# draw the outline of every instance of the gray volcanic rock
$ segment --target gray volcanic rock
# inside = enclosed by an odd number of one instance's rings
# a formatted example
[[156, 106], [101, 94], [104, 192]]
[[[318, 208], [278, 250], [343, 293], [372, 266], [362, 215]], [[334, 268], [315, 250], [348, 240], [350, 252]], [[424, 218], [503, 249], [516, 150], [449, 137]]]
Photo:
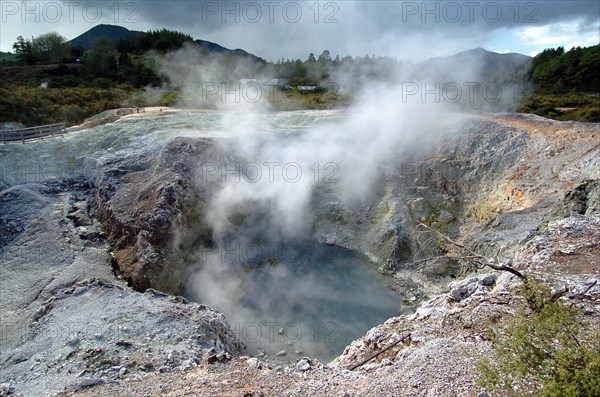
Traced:
[[563, 201], [562, 215], [567, 216], [572, 214], [591, 215], [600, 211], [600, 180], [588, 180], [567, 192]]
[[[586, 123], [559, 122], [523, 115], [448, 117], [444, 125], [444, 139], [421, 152], [399, 153], [398, 163], [382, 164], [379, 176], [367, 198], [350, 203], [340, 203], [333, 186], [317, 185], [313, 194], [313, 218], [312, 237], [324, 243], [337, 245], [366, 254], [377, 264], [381, 272], [394, 275], [400, 279], [410, 277], [415, 283], [440, 292], [439, 287], [463, 271], [460, 263], [455, 260], [419, 261], [424, 258], [447, 255], [449, 248], [447, 242], [418, 226], [417, 221], [447, 235], [482, 254], [508, 261], [516, 249], [548, 221], [558, 217], [560, 202], [568, 190], [586, 181], [600, 179], [600, 152], [591, 149], [600, 139], [600, 126]], [[95, 214], [103, 224], [121, 274], [134, 288], [141, 291], [150, 287], [175, 293], [181, 292], [182, 265], [180, 261], [185, 247], [204, 247], [212, 245], [212, 232], [204, 220], [206, 204], [216, 186], [198, 176], [203, 164], [214, 162], [219, 166], [230, 166], [236, 157], [217, 139], [176, 138], [160, 150], [102, 165], [94, 202]], [[597, 208], [597, 182], [589, 182], [589, 187], [574, 195], [574, 208]]]
[[335, 199], [325, 190], [317, 193], [315, 234], [318, 239], [365, 253], [379, 264], [381, 271], [396, 274], [396, 278], [407, 278], [435, 289], [440, 279], [458, 277], [462, 271], [460, 263], [449, 259], [421, 262], [423, 258], [446, 255], [450, 249], [446, 241], [433, 233], [417, 226], [415, 222], [421, 222], [433, 229], [443, 233], [481, 254], [505, 260], [511, 259], [517, 249], [548, 221], [560, 217], [561, 200], [570, 189], [590, 180], [574, 197], [579, 212], [597, 207], [596, 181], [600, 178], [600, 151], [595, 149], [600, 141], [600, 124], [559, 122], [528, 115], [507, 115], [503, 116], [476, 116], [455, 120], [449, 117], [445, 127], [445, 138], [424, 153], [398, 155], [402, 160], [392, 166], [382, 167], [382, 173], [366, 201], [346, 206], [338, 204], [335, 209], [336, 217], [326, 204]]
[[[87, 196], [90, 191], [88, 184], [80, 181], [61, 182], [48, 181], [43, 184], [32, 183], [24, 185], [13, 186], [0, 192], [0, 224], [16, 224], [19, 228], [14, 232], [3, 232], [4, 239], [0, 245], [0, 306], [2, 310], [0, 321], [0, 352], [4, 354], [18, 344], [34, 317], [42, 302], [52, 297], [55, 291], [87, 278], [96, 277], [108, 279], [114, 278], [106, 250], [107, 246], [102, 241], [86, 240], [82, 239], [76, 225], [68, 218], [73, 212], [73, 206], [87, 206]], [[99, 227], [97, 221], [88, 227]]]
[[24, 396], [36, 396], [57, 393], [66, 387], [84, 390], [118, 378], [140, 378], [143, 374], [166, 366], [170, 368], [191, 368], [216, 355], [225, 360], [244, 349], [234, 335], [223, 315], [203, 305], [189, 304], [184, 299], [153, 290], [141, 294], [129, 288], [113, 274], [108, 248], [99, 224], [90, 214], [89, 201], [92, 190], [87, 182], [79, 180], [48, 180], [43, 182], [12, 186], [0, 191], [0, 225], [4, 225], [0, 250], [0, 379], [1, 392]]
[[141, 291], [151, 287], [174, 293], [180, 293], [181, 274], [174, 245], [176, 231], [193, 223], [196, 234], [201, 239], [206, 234], [200, 221], [204, 203], [201, 185], [192, 182], [198, 178], [196, 173], [203, 161], [225, 163], [227, 158], [211, 139], [175, 138], [157, 153], [147, 153], [139, 157], [125, 158], [101, 166], [94, 198], [94, 214], [102, 222], [113, 250], [113, 254], [122, 277], [136, 290]]
[[148, 290], [144, 295], [125, 287], [95, 279], [78, 283], [74, 286], [58, 291], [42, 305], [31, 326], [23, 337], [23, 343], [3, 357], [2, 379], [11, 379], [17, 392], [27, 395], [40, 395], [45, 393], [62, 391], [66, 386], [80, 389], [97, 385], [109, 380], [140, 377], [144, 373], [156, 371], [164, 367], [171, 369], [203, 363], [210, 355], [222, 352], [230, 355], [240, 353], [244, 349], [231, 331], [225, 317], [204, 305], [189, 303], [180, 298]]
[[[353, 342], [335, 362], [341, 366], [348, 367], [381, 350], [395, 341], [403, 334], [410, 333], [410, 338], [372, 361], [377, 374], [372, 376], [371, 390], [363, 395], [386, 395], [393, 392], [402, 396], [440, 395], [475, 395], [479, 392], [476, 385], [477, 375], [474, 364], [478, 358], [489, 358], [492, 354], [491, 345], [485, 334], [489, 324], [498, 322], [504, 316], [513, 314], [522, 302], [522, 297], [516, 293], [522, 283], [513, 275], [501, 272], [469, 278], [452, 284], [450, 293], [437, 296], [422, 304], [414, 314], [392, 318], [367, 332], [365, 336]], [[518, 250], [513, 264], [516, 268], [541, 275], [552, 280], [556, 289], [566, 287], [573, 293], [584, 290], [587, 285], [600, 278], [600, 269], [598, 262], [600, 255], [600, 215], [586, 217], [573, 217], [550, 222], [548, 228]], [[582, 297], [569, 298], [596, 327], [600, 324], [600, 286], [595, 286]], [[568, 246], [571, 250], [569, 255], [561, 254]], [[391, 366], [385, 365], [385, 359], [391, 361]]]

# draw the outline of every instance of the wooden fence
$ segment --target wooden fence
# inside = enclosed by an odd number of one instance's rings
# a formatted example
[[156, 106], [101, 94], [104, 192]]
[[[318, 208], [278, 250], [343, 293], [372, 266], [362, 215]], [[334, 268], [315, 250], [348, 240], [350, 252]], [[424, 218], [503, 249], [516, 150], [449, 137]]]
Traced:
[[0, 130], [0, 141], [4, 144], [15, 142], [20, 142], [24, 144], [27, 141], [38, 139], [44, 139], [44, 137], [55, 136], [59, 134], [62, 138], [65, 132], [66, 123], [59, 123], [57, 124], [52, 124], [40, 126], [8, 130]]

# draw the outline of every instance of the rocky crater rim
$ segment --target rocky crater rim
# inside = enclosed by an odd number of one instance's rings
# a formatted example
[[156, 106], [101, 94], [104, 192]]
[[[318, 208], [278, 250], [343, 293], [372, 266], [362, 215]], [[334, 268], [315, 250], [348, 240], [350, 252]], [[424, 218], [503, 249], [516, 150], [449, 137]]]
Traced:
[[[592, 213], [597, 206], [598, 150], [593, 150], [600, 138], [600, 127], [590, 124], [552, 122], [538, 117], [508, 116], [474, 117], [447, 125], [448, 133], [425, 154], [386, 164], [366, 198], [356, 202], [343, 202], [332, 187], [317, 184], [312, 193], [312, 225], [308, 237], [323, 243], [336, 245], [365, 254], [374, 261], [381, 272], [395, 277], [400, 285], [414, 283], [424, 294], [445, 290], [449, 281], [462, 275], [464, 268], [456, 261], [445, 259], [422, 263], [420, 259], [444, 256], [448, 252], [442, 241], [423, 241], [423, 233], [415, 223], [420, 222], [463, 243], [485, 255], [510, 260], [518, 246], [549, 220], [569, 212]], [[103, 225], [117, 266], [122, 277], [137, 291], [153, 288], [175, 294], [182, 293], [182, 278], [186, 273], [185, 253], [197, 247], [215, 246], [213, 231], [206, 221], [209, 202], [216, 189], [221, 187], [217, 180], [204, 180], [199, 173], [201, 164], [231, 164], [245, 160], [224, 148], [218, 139], [174, 138], [158, 151], [115, 161], [101, 166], [92, 205], [95, 215]], [[244, 214], [261, 213], [261, 206], [250, 203]]]
[[[309, 358], [300, 358], [293, 367], [270, 369], [278, 375], [274, 384], [268, 363], [252, 358], [240, 358], [243, 348], [223, 315], [203, 305], [186, 303], [179, 295], [187, 264], [184, 254], [190, 246], [212, 244], [212, 230], [203, 221], [214, 185], [198, 183], [197, 168], [204, 161], [231, 163], [238, 158], [211, 139], [175, 138], [158, 150], [100, 164], [96, 181], [67, 181], [6, 187], [0, 192], [1, 248], [11, 275], [2, 274], [2, 306], [9, 322], [3, 325], [0, 358], [2, 389], [32, 395], [73, 386], [82, 396], [146, 378], [181, 370], [204, 371], [203, 364], [228, 361], [245, 376], [265, 373], [262, 383], [307, 395], [314, 385], [288, 383], [296, 372], [317, 383], [325, 396], [346, 391], [331, 388], [331, 378], [363, 395], [384, 395], [402, 390], [407, 395], [418, 395], [425, 383], [430, 393], [479, 393], [471, 374], [472, 358], [490, 351], [480, 331], [483, 324], [512, 311], [510, 296], [517, 283], [508, 275], [467, 274], [461, 263], [445, 258], [425, 262], [420, 259], [447, 256], [450, 248], [416, 226], [416, 220], [487, 256], [510, 261], [520, 269], [553, 276], [557, 287], [567, 285], [574, 293], [598, 278], [598, 241], [600, 198], [600, 126], [581, 123], [558, 123], [533, 117], [512, 116], [476, 117], [447, 127], [453, 132], [424, 156], [411, 159], [408, 171], [403, 160], [384, 169], [364, 201], [347, 204], [333, 190], [317, 187], [313, 193], [314, 220], [309, 237], [369, 255], [381, 272], [392, 275], [401, 300], [416, 310], [413, 314], [391, 318], [348, 346], [335, 363], [351, 366], [410, 333], [410, 338], [355, 372], [326, 367]], [[142, 294], [131, 290], [104, 268], [107, 248], [120, 277]], [[596, 306], [581, 302], [586, 313], [597, 317], [598, 287], [585, 294]], [[216, 366], [215, 374], [225, 380], [232, 366]], [[51, 266], [47, 272], [39, 272], [40, 257]], [[180, 376], [175, 376], [175, 390], [180, 390]], [[121, 388], [112, 395], [128, 395]], [[41, 345], [51, 355], [39, 354]]]

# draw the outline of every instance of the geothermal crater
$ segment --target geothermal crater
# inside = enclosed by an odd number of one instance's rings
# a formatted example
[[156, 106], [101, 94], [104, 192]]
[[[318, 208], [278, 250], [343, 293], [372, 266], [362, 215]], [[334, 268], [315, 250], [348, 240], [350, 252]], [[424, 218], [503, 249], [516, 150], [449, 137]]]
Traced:
[[[10, 168], [3, 168], [0, 202], [3, 270], [0, 276], [0, 298], [3, 309], [0, 367], [16, 391], [31, 395], [132, 378], [223, 362], [223, 367], [206, 366], [218, 378], [236, 371], [260, 370], [272, 358], [301, 369], [320, 368], [328, 379], [317, 378], [328, 392], [335, 382], [367, 392], [375, 380], [374, 395], [414, 390], [412, 385], [427, 381], [434, 394], [448, 393], [449, 380], [477, 394], [472, 372], [463, 370], [490, 347], [478, 336], [482, 325], [506, 311], [505, 294], [517, 287], [509, 277], [473, 278], [455, 283], [451, 295], [434, 295], [448, 292], [448, 283], [464, 277], [469, 269], [452, 257], [448, 244], [435, 233], [440, 232], [483, 255], [518, 266], [549, 270], [539, 255], [557, 258], [557, 269], [575, 258], [596, 258], [600, 184], [599, 125], [555, 122], [533, 116], [515, 115], [442, 117], [433, 130], [439, 132], [425, 145], [414, 145], [416, 138], [396, 140], [381, 152], [371, 149], [368, 136], [347, 134], [350, 124], [337, 135], [326, 126], [340, 122], [339, 112], [295, 112], [255, 116], [265, 131], [246, 140], [216, 113], [183, 114], [115, 123], [55, 140], [14, 146], [1, 154]], [[273, 184], [265, 177], [256, 183], [223, 180], [213, 168], [268, 162], [295, 161], [310, 179]], [[413, 335], [360, 372], [335, 371], [316, 365], [315, 357], [325, 361], [341, 354], [335, 361], [349, 367], [407, 335]], [[578, 289], [598, 270], [582, 259], [580, 273], [560, 275]], [[335, 163], [337, 184], [315, 176], [310, 167], [317, 163], [322, 177], [328, 163]], [[39, 175], [40, 164], [26, 164], [23, 159], [43, 159], [52, 166]], [[306, 394], [304, 386], [285, 381], [280, 385]], [[241, 361], [240, 354], [251, 354], [264, 360]], [[477, 286], [477, 300], [464, 295]], [[266, 372], [264, 382], [278, 384]], [[441, 362], [423, 366], [428, 357]], [[393, 316], [418, 309], [413, 316]], [[378, 367], [375, 378], [364, 378]], [[358, 124], [359, 133], [371, 126]]]
[[[517, 246], [527, 240], [543, 221], [562, 212], [556, 205], [574, 181], [596, 177], [597, 152], [585, 149], [598, 137], [594, 126], [574, 134], [567, 147], [555, 138], [565, 126], [533, 117], [476, 117], [458, 118], [449, 116], [438, 127], [441, 131], [437, 145], [409, 151], [399, 148], [402, 158], [382, 156], [360, 188], [311, 179], [309, 184], [287, 182], [236, 174], [244, 163], [261, 165], [271, 158], [283, 163], [275, 154], [306, 143], [301, 133], [272, 139], [266, 136], [253, 137], [253, 150], [220, 138], [177, 138], [142, 156], [133, 156], [102, 165], [94, 200], [95, 214], [105, 227], [121, 275], [136, 289], [155, 288], [208, 304], [225, 313], [253, 354], [309, 354], [328, 360], [341, 352], [343, 346], [385, 318], [417, 305], [427, 296], [444, 290], [448, 282], [464, 273], [465, 267], [452, 258], [422, 262], [423, 258], [443, 256], [447, 251], [444, 241], [416, 226], [420, 222], [498, 260], [510, 260]], [[293, 157], [300, 168], [315, 164]], [[361, 192], [357, 198], [343, 194], [349, 191]], [[324, 338], [322, 332], [336, 335], [336, 339]], [[291, 323], [299, 329], [285, 329]]]

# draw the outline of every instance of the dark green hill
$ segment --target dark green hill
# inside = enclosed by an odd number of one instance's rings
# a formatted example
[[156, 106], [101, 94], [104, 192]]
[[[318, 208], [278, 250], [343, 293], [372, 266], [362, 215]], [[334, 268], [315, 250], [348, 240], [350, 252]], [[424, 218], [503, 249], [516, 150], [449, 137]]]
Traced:
[[102, 24], [94, 27], [84, 33], [73, 39], [69, 43], [75, 47], [80, 46], [87, 50], [91, 48], [94, 42], [101, 37], [106, 37], [115, 42], [121, 39], [138, 36], [145, 34], [144, 32], [136, 31], [132, 31], [124, 27], [113, 25]]
[[536, 114], [561, 120], [570, 120], [600, 122], [600, 44], [585, 48], [577, 47], [565, 52], [563, 47], [547, 49], [534, 58], [529, 73], [529, 77], [531, 84], [531, 93], [526, 98], [519, 111]]
[[531, 57], [516, 53], [501, 54], [488, 51], [482, 48], [477, 48], [472, 50], [461, 52], [451, 56], [433, 58], [417, 64], [417, 70], [423, 75], [441, 78], [447, 81], [455, 81], [459, 82], [470, 80], [484, 84], [488, 82], [494, 82], [500, 85], [513, 84], [524, 84], [527, 79], [527, 74], [532, 62]]
[[[94, 41], [102, 37], [106, 37], [116, 43], [120, 41], [145, 35], [149, 35], [149, 33], [137, 31], [132, 31], [124, 27], [113, 25], [102, 24], [94, 27], [77, 37], [68, 42], [75, 47], [80, 46], [87, 50], [91, 48]], [[229, 49], [213, 42], [202, 40], [195, 40], [195, 43], [209, 52], [207, 53], [215, 54], [232, 55], [247, 58], [257, 62], [265, 63], [266, 61], [242, 49]], [[144, 39], [140, 39], [140, 43], [132, 42], [133, 45], [140, 44], [144, 44]], [[160, 34], [162, 31], [156, 31], [155, 34]], [[145, 51], [151, 48], [144, 48]]]
[[556, 49], [546, 49], [535, 57], [530, 72], [531, 81], [533, 86], [538, 93], [553, 94], [563, 94], [570, 93], [574, 91], [585, 93], [600, 93], [600, 45], [585, 48], [577, 47], [565, 52], [563, 46]]
[[0, 50], [0, 66], [11, 66], [17, 63], [17, 58], [15, 54], [8, 52], [1, 52]]
[[4, 52], [0, 51], [0, 61], [16, 61], [16, 55], [12, 53], [8, 52]]
[[218, 54], [233, 55], [241, 57], [245, 57], [257, 62], [266, 63], [265, 60], [250, 53], [242, 49], [234, 49], [232, 50], [224, 47], [216, 43], [204, 40], [194, 40], [198, 45], [205, 49], [210, 53]]

